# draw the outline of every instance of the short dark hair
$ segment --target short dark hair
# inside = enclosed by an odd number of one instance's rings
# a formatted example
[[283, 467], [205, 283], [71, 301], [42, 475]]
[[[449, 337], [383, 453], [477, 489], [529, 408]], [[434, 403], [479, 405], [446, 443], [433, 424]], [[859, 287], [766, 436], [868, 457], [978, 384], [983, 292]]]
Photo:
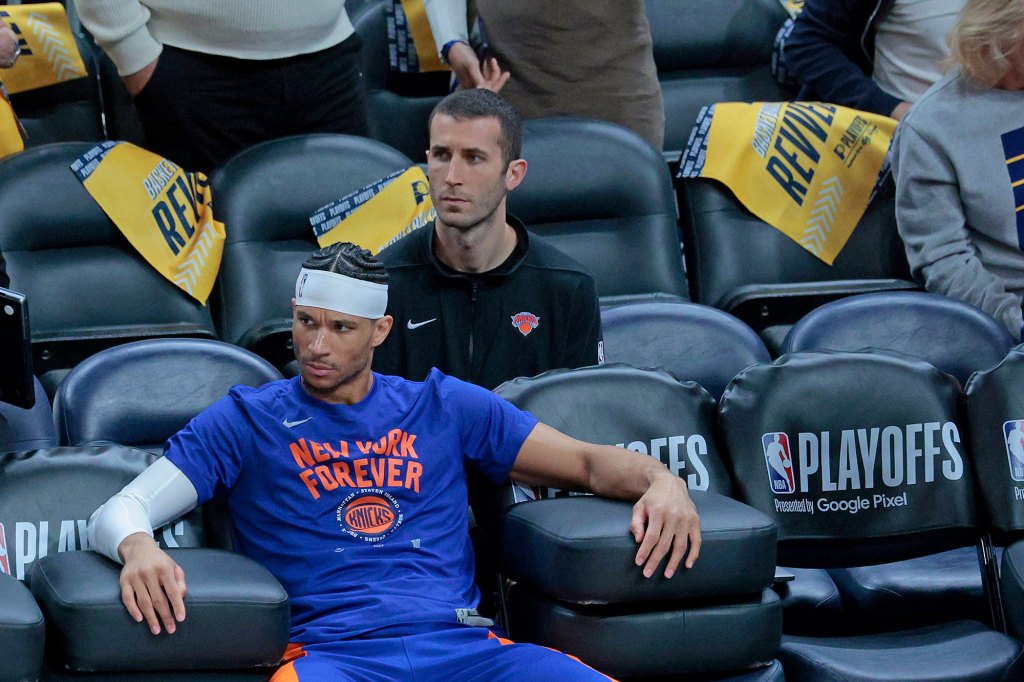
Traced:
[[384, 265], [370, 251], [350, 242], [339, 242], [314, 251], [311, 255], [302, 265], [304, 269], [331, 272], [378, 284], [388, 284], [388, 273]]
[[497, 94], [482, 88], [471, 88], [457, 91], [449, 95], [436, 105], [428, 121], [428, 129], [437, 114], [443, 114], [460, 121], [464, 120], [491, 117], [497, 118], [500, 126], [499, 145], [502, 150], [503, 160], [506, 165], [521, 156], [522, 138], [522, 125], [520, 116], [513, 106]]

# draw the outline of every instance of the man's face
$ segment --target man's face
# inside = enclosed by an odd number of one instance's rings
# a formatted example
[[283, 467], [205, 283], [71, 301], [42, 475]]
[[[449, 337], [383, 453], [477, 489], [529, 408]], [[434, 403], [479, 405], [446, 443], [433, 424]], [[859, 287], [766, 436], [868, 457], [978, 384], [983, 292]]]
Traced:
[[496, 116], [460, 120], [438, 113], [430, 125], [430, 148], [427, 153], [431, 197], [440, 221], [445, 225], [463, 230], [468, 230], [488, 220], [504, 205], [507, 192], [517, 185], [519, 179], [504, 161], [499, 143], [500, 124]]
[[375, 321], [321, 308], [296, 305], [293, 298], [293, 320], [292, 331], [295, 356], [299, 363], [302, 381], [311, 395], [327, 402], [339, 402], [347, 388], [370, 371], [373, 349], [382, 343], [391, 327], [392, 319], [389, 315]]

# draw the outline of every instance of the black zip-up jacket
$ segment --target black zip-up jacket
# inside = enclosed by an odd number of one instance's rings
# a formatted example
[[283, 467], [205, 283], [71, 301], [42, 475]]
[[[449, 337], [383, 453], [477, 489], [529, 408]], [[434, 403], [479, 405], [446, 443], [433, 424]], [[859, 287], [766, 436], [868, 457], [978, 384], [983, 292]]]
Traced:
[[388, 313], [394, 317], [394, 326], [385, 342], [374, 353], [373, 370], [421, 381], [433, 366], [445, 373], [489, 389], [517, 376], [532, 376], [551, 369], [597, 365], [601, 338], [599, 305], [594, 281], [581, 265], [544, 240], [528, 233], [519, 219], [507, 217], [517, 234], [517, 245], [508, 259], [492, 271], [473, 275], [455, 271], [437, 259], [434, 249], [435, 230], [432, 222], [378, 254], [390, 273]]
[[902, 100], [881, 89], [871, 77], [873, 70], [875, 34], [880, 21], [894, 0], [808, 0], [795, 20], [792, 32], [785, 41], [784, 54], [786, 67], [803, 85], [797, 100], [823, 101], [888, 116]]

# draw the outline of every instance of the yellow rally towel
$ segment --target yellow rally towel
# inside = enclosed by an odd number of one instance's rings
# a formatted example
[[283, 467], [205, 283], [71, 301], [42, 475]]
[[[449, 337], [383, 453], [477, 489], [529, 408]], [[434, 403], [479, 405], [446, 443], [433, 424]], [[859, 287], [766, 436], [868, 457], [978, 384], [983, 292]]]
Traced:
[[392, 69], [404, 73], [429, 72], [449, 70], [440, 60], [435, 41], [426, 13], [423, 0], [386, 0], [385, 7], [390, 65]]
[[2, 84], [0, 84], [0, 158], [24, 150], [26, 137], [25, 131], [12, 108], [10, 101]]
[[203, 174], [186, 172], [166, 159], [126, 142], [104, 142], [93, 148], [73, 163], [71, 168], [90, 194], [140, 254], [161, 274], [205, 306], [219, 269], [225, 237], [224, 224], [214, 220], [209, 182]]
[[897, 122], [890, 118], [823, 103], [792, 102], [788, 103], [720, 103], [703, 109], [682, 156], [678, 176], [682, 178], [704, 177], [716, 179], [730, 188], [740, 202], [756, 216], [784, 233], [830, 266], [866, 210], [884, 168], [887, 172], [886, 156]]
[[780, 3], [784, 10], [788, 13], [791, 18], [794, 18], [802, 12], [805, 0], [779, 0]]
[[14, 67], [3, 72], [3, 80], [9, 92], [13, 94], [87, 76], [87, 71], [70, 28], [64, 6], [58, 2], [36, 4], [8, 5], [0, 11], [0, 16], [18, 36], [22, 52]]
[[422, 170], [417, 165], [406, 170], [393, 173], [355, 192], [349, 194], [321, 208], [309, 218], [320, 247], [343, 241], [349, 241], [376, 253], [434, 219], [436, 215], [429, 193], [429, 184]]

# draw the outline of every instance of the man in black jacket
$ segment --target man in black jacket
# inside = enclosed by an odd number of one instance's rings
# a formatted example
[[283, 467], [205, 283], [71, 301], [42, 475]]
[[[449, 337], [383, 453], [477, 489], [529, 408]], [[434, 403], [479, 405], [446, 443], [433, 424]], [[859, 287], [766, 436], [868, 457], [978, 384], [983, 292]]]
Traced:
[[598, 301], [594, 282], [581, 265], [535, 235], [529, 234], [519, 220], [506, 214], [506, 194], [522, 183], [528, 164], [520, 158], [521, 126], [517, 112], [498, 95], [480, 88], [453, 93], [436, 107], [430, 118], [430, 148], [427, 153], [431, 195], [438, 219], [379, 254], [389, 271], [392, 295], [388, 311], [396, 320], [391, 334], [374, 355], [374, 370], [420, 381], [431, 368], [490, 389], [516, 376], [532, 376], [550, 369], [593, 365], [603, 360]]

